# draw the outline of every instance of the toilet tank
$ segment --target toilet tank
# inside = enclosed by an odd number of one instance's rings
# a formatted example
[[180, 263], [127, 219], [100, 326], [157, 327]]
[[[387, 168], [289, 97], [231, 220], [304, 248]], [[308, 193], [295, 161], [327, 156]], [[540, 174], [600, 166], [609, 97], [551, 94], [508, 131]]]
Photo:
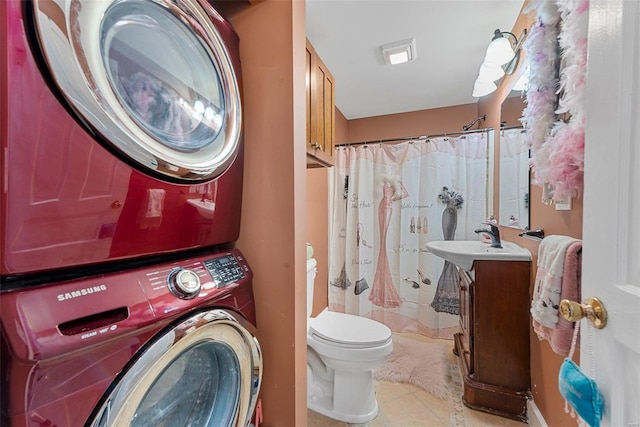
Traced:
[[313, 307], [314, 285], [315, 278], [317, 269], [317, 259], [311, 258], [307, 260], [307, 317], [310, 317], [312, 312]]

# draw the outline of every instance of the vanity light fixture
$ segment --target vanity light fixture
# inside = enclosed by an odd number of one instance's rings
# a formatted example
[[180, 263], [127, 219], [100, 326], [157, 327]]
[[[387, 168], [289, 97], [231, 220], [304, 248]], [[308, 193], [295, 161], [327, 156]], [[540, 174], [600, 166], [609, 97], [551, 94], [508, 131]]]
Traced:
[[484, 59], [475, 82], [472, 97], [481, 97], [489, 94], [497, 89], [496, 81], [500, 79], [505, 75], [509, 75], [513, 73], [517, 67], [519, 61], [521, 50], [521, 45], [527, 33], [527, 29], [524, 29], [519, 40], [512, 32], [503, 32], [496, 28], [492, 40], [487, 48]]
[[[515, 54], [514, 46], [517, 44], [517, 38], [511, 32], [503, 32], [496, 28], [492, 40], [487, 48], [484, 61], [484, 64], [491, 65], [497, 65], [501, 66], [509, 62], [514, 58]], [[515, 41], [513, 46], [506, 36], [512, 37]]]
[[379, 47], [385, 64], [390, 65], [395, 65], [411, 61], [417, 59], [417, 54], [415, 38], [413, 38], [386, 44]]

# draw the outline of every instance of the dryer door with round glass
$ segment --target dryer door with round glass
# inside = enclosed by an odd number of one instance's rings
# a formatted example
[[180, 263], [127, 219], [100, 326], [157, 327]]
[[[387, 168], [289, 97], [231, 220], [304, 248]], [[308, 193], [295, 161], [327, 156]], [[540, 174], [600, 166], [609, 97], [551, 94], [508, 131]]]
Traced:
[[144, 349], [129, 369], [125, 370], [88, 424], [92, 427], [120, 426], [147, 427], [187, 425], [202, 427], [243, 427], [249, 424], [255, 407], [261, 379], [262, 363], [260, 349], [256, 340], [233, 316], [223, 310], [210, 310], [193, 316], [170, 328], [156, 338], [151, 345]]
[[82, 123], [110, 149], [138, 169], [172, 181], [184, 182], [205, 181], [220, 175], [234, 160], [238, 149], [241, 125], [240, 95], [234, 67], [226, 47], [210, 17], [198, 1], [138, 0], [83, 1], [61, 0], [56, 2], [34, 0], [35, 26], [39, 45], [52, 80], [66, 102]]

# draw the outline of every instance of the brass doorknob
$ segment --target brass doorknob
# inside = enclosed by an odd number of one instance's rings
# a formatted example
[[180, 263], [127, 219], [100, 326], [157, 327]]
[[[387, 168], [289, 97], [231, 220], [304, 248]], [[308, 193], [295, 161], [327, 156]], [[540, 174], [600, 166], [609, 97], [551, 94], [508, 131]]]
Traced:
[[561, 301], [559, 308], [561, 315], [567, 320], [571, 322], [576, 322], [586, 317], [592, 324], [595, 328], [600, 329], [605, 328], [607, 321], [607, 312], [604, 306], [600, 300], [594, 297], [590, 297], [585, 300], [583, 304], [565, 299]]

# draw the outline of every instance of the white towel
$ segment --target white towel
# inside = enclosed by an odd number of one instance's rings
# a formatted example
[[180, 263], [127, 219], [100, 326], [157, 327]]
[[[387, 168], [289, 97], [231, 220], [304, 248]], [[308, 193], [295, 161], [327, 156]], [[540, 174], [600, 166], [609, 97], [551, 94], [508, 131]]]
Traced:
[[[564, 273], [562, 277], [562, 285], [560, 299], [567, 299], [573, 301], [579, 301], [581, 294], [581, 280], [582, 242], [577, 242], [570, 245], [566, 252], [564, 267]], [[574, 334], [574, 330], [575, 322], [570, 322], [558, 315], [558, 321], [554, 328], [549, 328], [533, 320], [533, 328], [539, 339], [548, 341], [553, 351], [558, 354], [564, 357], [569, 357], [571, 351]]]
[[531, 313], [534, 320], [543, 325], [553, 329], [558, 321], [558, 311], [562, 286], [562, 279], [566, 252], [569, 246], [579, 240], [571, 237], [558, 235], [551, 235], [544, 238], [539, 246], [536, 278], [534, 292], [531, 309]]

